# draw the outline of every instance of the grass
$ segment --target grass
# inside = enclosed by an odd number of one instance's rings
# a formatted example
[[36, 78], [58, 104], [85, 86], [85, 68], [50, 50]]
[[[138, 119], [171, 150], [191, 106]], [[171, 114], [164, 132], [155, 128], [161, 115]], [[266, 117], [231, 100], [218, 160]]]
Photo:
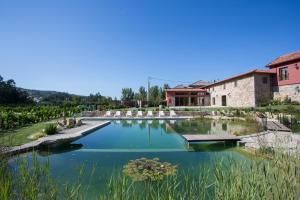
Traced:
[[5, 131], [1, 131], [0, 134], [0, 146], [15, 146], [24, 144], [28, 142], [32, 141], [32, 139], [27, 138], [33, 134], [41, 133], [42, 131], [45, 127], [48, 122], [42, 122], [40, 123], [39, 123], [31, 125], [17, 129]]
[[[300, 163], [298, 158], [282, 154], [279, 152], [267, 152], [272, 159], [268, 160], [264, 159], [257, 159], [249, 161], [243, 161], [230, 159], [217, 162], [214, 167], [203, 167], [179, 172], [174, 176], [170, 176], [160, 181], [151, 181], [135, 182], [131, 178], [119, 173], [114, 173], [107, 183], [105, 191], [98, 194], [95, 199], [128, 200], [134, 200], [145, 199], [150, 200], [163, 199], [161, 200], [186, 199], [194, 200], [203, 199], [221, 199], [225, 200], [238, 199], [248, 200], [257, 199], [275, 200], [284, 199], [299, 199], [300, 184], [299, 181], [300, 173], [298, 169]], [[83, 185], [80, 178], [85, 171], [84, 166], [80, 168], [78, 174], [73, 175], [78, 177], [77, 180], [71, 183], [55, 183], [49, 172], [49, 161], [44, 164], [38, 163], [34, 153], [30, 166], [28, 157], [20, 157], [17, 162], [17, 167], [12, 170], [8, 164], [8, 159], [4, 157], [0, 157], [0, 199], [6, 200], [13, 199], [27, 199], [31, 200], [44, 199], [84, 199], [89, 193], [89, 185]], [[91, 178], [96, 169], [95, 167], [90, 174]]]
[[299, 159], [294, 158], [281, 154], [273, 155], [274, 160], [268, 161], [260, 159], [250, 162], [243, 162], [236, 160], [231, 160], [226, 163], [220, 162], [213, 168], [202, 168], [192, 174], [187, 172], [177, 176], [171, 177], [159, 182], [143, 182], [145, 183], [134, 182], [127, 177], [120, 175], [116, 177], [114, 175], [107, 185], [107, 192], [100, 195], [100, 199], [109, 199], [138, 200], [142, 194], [144, 199], [152, 200], [157, 199], [220, 199], [226, 200], [239, 199], [265, 199], [269, 200], [290, 199], [299, 199]]

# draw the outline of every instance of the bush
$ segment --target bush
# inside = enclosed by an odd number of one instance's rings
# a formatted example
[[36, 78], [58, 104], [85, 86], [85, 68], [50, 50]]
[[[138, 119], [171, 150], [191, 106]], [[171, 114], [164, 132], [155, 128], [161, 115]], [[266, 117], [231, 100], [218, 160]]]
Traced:
[[57, 132], [57, 128], [55, 124], [49, 124], [45, 127], [44, 132], [48, 135], [52, 135], [56, 133]]

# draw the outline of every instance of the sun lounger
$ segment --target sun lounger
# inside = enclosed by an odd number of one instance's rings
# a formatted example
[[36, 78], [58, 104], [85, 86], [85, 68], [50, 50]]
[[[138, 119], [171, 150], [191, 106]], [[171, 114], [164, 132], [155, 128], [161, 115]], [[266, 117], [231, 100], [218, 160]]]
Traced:
[[127, 111], [126, 113], [126, 117], [132, 117], [132, 111]]
[[111, 111], [106, 111], [106, 114], [105, 112], [104, 117], [111, 117]]
[[152, 111], [148, 111], [147, 113], [147, 117], [153, 117], [153, 112]]
[[143, 117], [143, 115], [142, 111], [138, 111], [136, 117]]
[[113, 116], [116, 117], [120, 117], [121, 116], [121, 112], [120, 111], [116, 111], [115, 115]]
[[159, 116], [160, 117], [164, 117], [165, 115], [164, 111], [159, 111], [158, 117]]
[[176, 117], [178, 115], [174, 112], [176, 111], [171, 110], [170, 113], [170, 117]]

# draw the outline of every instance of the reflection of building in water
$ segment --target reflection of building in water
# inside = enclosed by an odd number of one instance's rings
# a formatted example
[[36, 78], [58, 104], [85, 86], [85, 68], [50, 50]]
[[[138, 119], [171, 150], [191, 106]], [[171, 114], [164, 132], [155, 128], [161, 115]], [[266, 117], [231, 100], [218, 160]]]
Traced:
[[233, 123], [229, 121], [216, 121], [212, 120], [211, 123], [211, 127], [210, 134], [233, 134], [239, 132], [244, 131], [246, 128], [241, 125], [237, 124], [238, 123]]

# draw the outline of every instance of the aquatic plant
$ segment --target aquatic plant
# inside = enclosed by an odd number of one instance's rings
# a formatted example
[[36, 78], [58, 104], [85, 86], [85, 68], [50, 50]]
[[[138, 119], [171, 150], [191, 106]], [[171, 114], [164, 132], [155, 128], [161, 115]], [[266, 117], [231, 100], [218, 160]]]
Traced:
[[135, 160], [131, 160], [125, 165], [123, 169], [123, 173], [127, 176], [131, 177], [134, 181], [158, 181], [163, 179], [164, 177], [169, 176], [175, 175], [177, 170], [177, 166], [170, 163], [165, 162], [161, 162], [160, 163], [159, 158], [150, 159], [144, 158], [140, 158]]

